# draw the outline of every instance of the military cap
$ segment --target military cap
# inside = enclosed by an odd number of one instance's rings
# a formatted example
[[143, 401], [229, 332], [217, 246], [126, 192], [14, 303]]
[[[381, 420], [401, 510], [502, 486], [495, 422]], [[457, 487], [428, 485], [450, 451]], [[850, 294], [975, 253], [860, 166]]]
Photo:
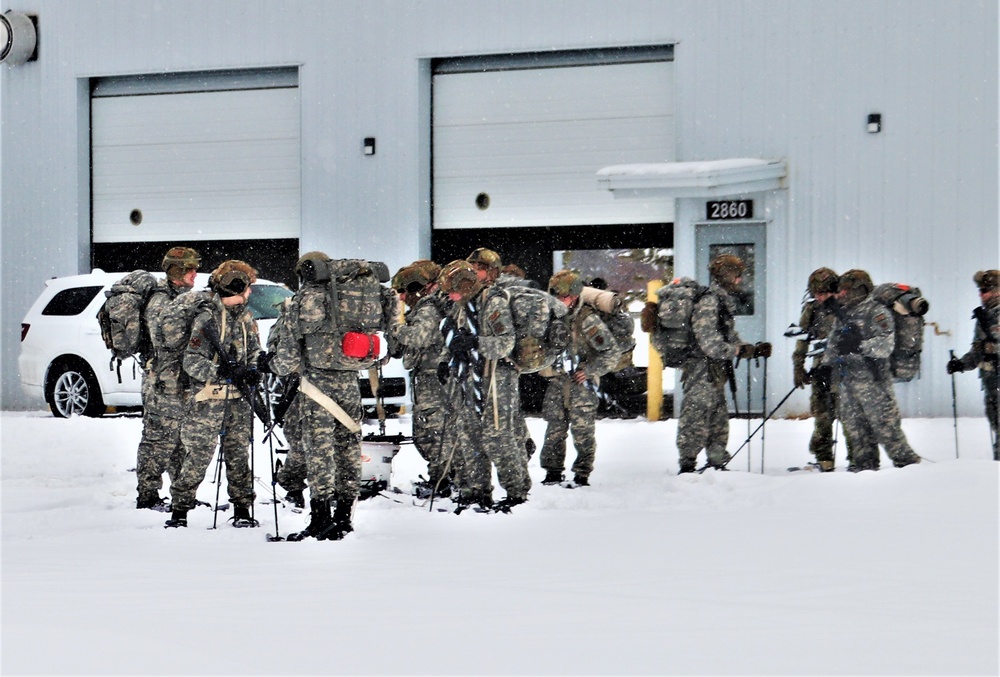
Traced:
[[839, 277], [839, 289], [842, 291], [847, 291], [849, 297], [861, 297], [866, 296], [871, 293], [874, 288], [873, 282], [870, 276], [866, 271], [858, 269], [853, 269], [846, 272]]
[[720, 282], [729, 282], [734, 278], [743, 274], [745, 266], [742, 260], [738, 257], [732, 254], [721, 254], [711, 261], [709, 265], [709, 272], [714, 279]]
[[566, 297], [579, 296], [584, 286], [582, 278], [578, 272], [564, 269], [556, 273], [550, 278], [548, 286], [550, 294], [557, 297]]
[[993, 292], [1000, 291], [1000, 270], [993, 269], [975, 272], [973, 279], [980, 292]]
[[808, 280], [808, 291], [813, 294], [826, 293], [836, 293], [838, 290], [839, 279], [837, 274], [831, 268], [821, 267], [811, 273]]
[[500, 269], [501, 265], [501, 256], [496, 252], [486, 248], [477, 248], [467, 257], [466, 261], [473, 264], [482, 264], [492, 269]]
[[167, 251], [162, 261], [161, 267], [164, 272], [170, 273], [172, 268], [176, 267], [183, 272], [190, 270], [197, 270], [201, 262], [201, 256], [197, 251], [191, 248], [177, 246], [179, 247], [173, 247]]
[[212, 273], [209, 282], [209, 287], [223, 297], [235, 296], [243, 293], [247, 287], [256, 282], [257, 278], [256, 271], [245, 262], [237, 260], [228, 260], [219, 265]]
[[458, 293], [465, 299], [471, 298], [482, 289], [482, 284], [479, 280], [475, 270], [468, 261], [456, 260], [443, 267], [438, 280], [442, 290], [446, 293]]

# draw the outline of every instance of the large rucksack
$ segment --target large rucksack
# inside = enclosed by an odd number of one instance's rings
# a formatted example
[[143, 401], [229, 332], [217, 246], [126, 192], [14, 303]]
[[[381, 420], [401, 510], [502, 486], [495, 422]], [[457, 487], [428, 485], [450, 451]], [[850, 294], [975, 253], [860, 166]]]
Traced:
[[[381, 284], [390, 280], [388, 268], [381, 262], [356, 259], [312, 260], [314, 274], [297, 295], [294, 326], [298, 335], [304, 339], [306, 351], [313, 365], [321, 368], [364, 369], [372, 366], [380, 352], [380, 338], [377, 333], [387, 328], [387, 311], [383, 304], [388, 290]], [[324, 312], [317, 314], [301, 313], [303, 297], [317, 293], [324, 294]]]
[[153, 294], [158, 289], [158, 280], [150, 273], [143, 270], [137, 270], [126, 275], [105, 292], [106, 300], [97, 313], [97, 317], [102, 337], [106, 346], [112, 353], [112, 364], [116, 359], [120, 367], [122, 360], [132, 356], [141, 356], [142, 360], [152, 356], [152, 345], [144, 316], [145, 310]]
[[930, 306], [921, 295], [919, 288], [896, 283], [884, 283], [875, 287], [871, 294], [872, 298], [892, 311], [895, 325], [894, 340], [894, 348], [890, 358], [890, 369], [895, 381], [909, 382], [919, 375], [923, 344], [924, 316]]
[[581, 302], [585, 303], [595, 309], [615, 339], [621, 351], [621, 356], [618, 363], [612, 371], [619, 371], [628, 367], [632, 364], [632, 354], [636, 343], [634, 334], [635, 328], [635, 319], [628, 311], [626, 301], [616, 293], [608, 290], [601, 290], [584, 286], [580, 295]]
[[564, 323], [554, 321], [565, 316], [568, 310], [562, 302], [547, 292], [519, 282], [509, 281], [493, 285], [491, 293], [507, 295], [515, 332], [515, 346], [510, 357], [521, 373], [535, 373], [552, 364], [568, 345], [568, 335]]
[[695, 338], [691, 322], [694, 305], [704, 296], [709, 293], [709, 288], [690, 278], [678, 278], [658, 290], [657, 322], [650, 336], [651, 343], [658, 352], [665, 367], [679, 368], [690, 355], [695, 345]]

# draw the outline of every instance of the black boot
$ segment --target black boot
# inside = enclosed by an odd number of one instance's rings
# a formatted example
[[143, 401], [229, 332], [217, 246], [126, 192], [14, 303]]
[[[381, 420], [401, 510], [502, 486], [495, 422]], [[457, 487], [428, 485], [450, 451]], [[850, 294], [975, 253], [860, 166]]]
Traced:
[[310, 522], [303, 531], [292, 533], [287, 536], [285, 540], [292, 541], [300, 541], [308, 537], [312, 537], [316, 538], [317, 534], [321, 533], [329, 527], [331, 521], [329, 504], [327, 500], [311, 499], [310, 502], [311, 511], [310, 516]]
[[259, 522], [252, 517], [248, 506], [244, 505], [234, 505], [234, 513], [232, 518], [233, 526], [239, 528], [248, 528], [259, 527]]
[[174, 509], [170, 519], [166, 520], [164, 527], [169, 528], [187, 527], [187, 510]]
[[171, 512], [171, 507], [168, 501], [157, 494], [139, 495], [136, 502], [136, 509], [148, 509], [160, 512]]
[[574, 477], [573, 483], [577, 486], [590, 486], [589, 481], [589, 477], [577, 474]]
[[346, 534], [353, 531], [352, 520], [352, 516], [354, 501], [345, 499], [336, 500], [336, 506], [329, 524], [325, 529], [316, 536], [317, 540], [342, 540]]
[[295, 490], [291, 490], [286, 493], [285, 500], [292, 504], [294, 508], [303, 509], [305, 504], [305, 501], [302, 488]]
[[558, 484], [564, 480], [565, 478], [564, 474], [558, 470], [547, 470], [546, 475], [542, 482], [543, 485], [553, 485]]

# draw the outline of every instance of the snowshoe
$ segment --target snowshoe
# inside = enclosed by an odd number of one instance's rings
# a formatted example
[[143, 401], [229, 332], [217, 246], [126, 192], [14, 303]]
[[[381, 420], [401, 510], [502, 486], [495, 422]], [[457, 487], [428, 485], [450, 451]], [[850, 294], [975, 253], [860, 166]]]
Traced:
[[237, 528], [251, 528], [260, 527], [259, 522], [252, 517], [248, 507], [240, 505], [241, 506], [235, 506], [233, 516], [231, 519], [233, 526]]
[[527, 499], [525, 498], [511, 498], [507, 497], [493, 504], [493, 512], [510, 514], [513, 507], [525, 503]]
[[141, 496], [137, 498], [136, 505], [136, 509], [148, 509], [160, 512], [171, 512], [171, 506], [168, 500], [155, 494], [151, 496]]

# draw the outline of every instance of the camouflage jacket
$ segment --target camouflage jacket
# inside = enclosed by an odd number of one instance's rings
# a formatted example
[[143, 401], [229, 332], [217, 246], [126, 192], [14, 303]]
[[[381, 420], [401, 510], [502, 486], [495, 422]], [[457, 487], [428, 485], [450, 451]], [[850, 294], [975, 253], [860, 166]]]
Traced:
[[[842, 311], [838, 312], [830, 332], [829, 343], [826, 351], [828, 364], [835, 365], [839, 374], [892, 380], [889, 374], [889, 358], [893, 352], [895, 337], [895, 325], [892, 312], [869, 296], [852, 306], [844, 307]], [[861, 342], [858, 352], [842, 354], [837, 345], [839, 335], [847, 324], [854, 327], [861, 334]]]
[[440, 295], [433, 294], [420, 299], [406, 314], [404, 322], [396, 324], [388, 338], [390, 345], [397, 343], [402, 353], [403, 365], [407, 370], [434, 370], [440, 362], [446, 361], [444, 339], [440, 326], [445, 315], [442, 309], [444, 301]]
[[261, 350], [257, 325], [250, 312], [245, 306], [225, 307], [217, 295], [213, 295], [213, 303], [210, 309], [201, 310], [193, 320], [190, 338], [183, 356], [183, 366], [184, 370], [196, 388], [210, 382], [216, 382], [220, 360], [211, 342], [206, 338], [204, 331], [207, 326], [214, 325], [219, 334], [223, 348], [241, 365], [254, 365]]
[[[988, 306], [981, 306], [977, 308], [973, 315], [975, 326], [972, 343], [969, 351], [960, 358], [966, 371], [979, 367], [981, 378], [991, 372], [996, 373], [997, 369], [998, 342], [1000, 342], [1000, 299], [996, 299], [996, 302]], [[979, 320], [976, 315], [982, 315], [985, 319], [985, 323]]]
[[183, 352], [179, 350], [168, 350], [163, 343], [162, 325], [166, 311], [172, 301], [184, 293], [191, 290], [187, 287], [181, 287], [171, 284], [167, 278], [158, 281], [157, 287], [150, 297], [145, 309], [144, 318], [149, 334], [153, 350], [153, 354], [147, 365], [149, 375], [155, 378], [176, 382], [181, 372], [181, 363]]
[[[809, 350], [810, 339], [815, 340], [828, 338], [836, 317], [834, 310], [827, 305], [818, 303], [815, 299], [811, 299], [804, 304], [798, 326], [808, 334], [808, 338], [797, 340], [793, 354], [793, 366], [804, 368], [806, 355]], [[813, 356], [812, 367], [815, 368], [827, 365], [825, 351]]]
[[482, 357], [488, 360], [502, 360], [511, 354], [515, 345], [515, 334], [513, 318], [509, 304], [509, 299], [506, 294], [498, 293], [491, 293], [491, 288], [487, 288], [478, 295], [475, 304], [477, 312], [479, 334], [479, 350]]
[[730, 360], [735, 357], [742, 342], [735, 328], [734, 313], [735, 303], [730, 294], [713, 281], [709, 288], [709, 293], [704, 294], [695, 304], [692, 313], [691, 324], [695, 339], [694, 359], [706, 359], [717, 362]]

